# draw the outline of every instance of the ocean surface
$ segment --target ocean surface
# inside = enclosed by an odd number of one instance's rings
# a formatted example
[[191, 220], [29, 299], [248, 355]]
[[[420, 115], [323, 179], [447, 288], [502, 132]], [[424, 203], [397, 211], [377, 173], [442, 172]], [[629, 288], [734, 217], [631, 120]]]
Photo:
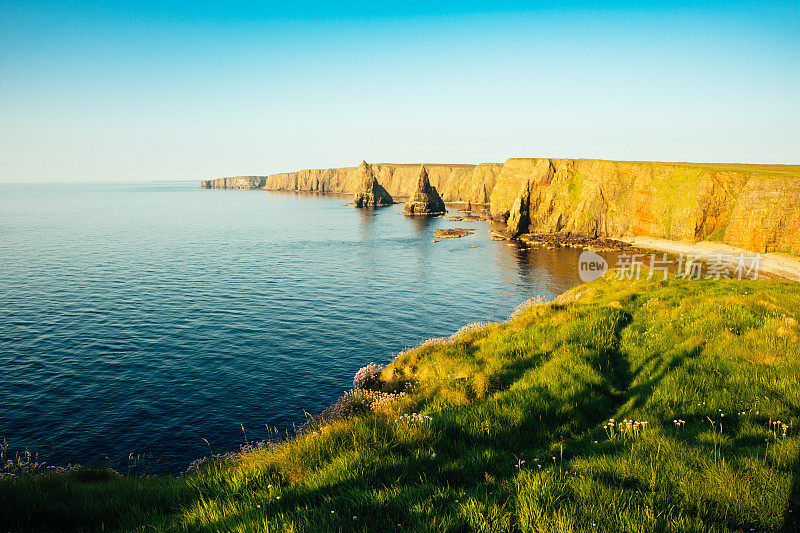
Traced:
[[[489, 238], [488, 223], [405, 218], [399, 205], [369, 212], [347, 207], [347, 197], [255, 191], [200, 190], [197, 182], [133, 184], [0, 185], [0, 435], [10, 452], [28, 449], [50, 464], [96, 464], [154, 473], [178, 473], [197, 457], [238, 449], [245, 439], [256, 441], [291, 431], [310, 413], [319, 412], [352, 385], [353, 374], [368, 362], [387, 363], [397, 352], [432, 337], [449, 336], [467, 323], [505, 319], [519, 303], [536, 295], [548, 300], [578, 283], [577, 250], [523, 250]], [[471, 236], [432, 243], [434, 228], [475, 227]]]

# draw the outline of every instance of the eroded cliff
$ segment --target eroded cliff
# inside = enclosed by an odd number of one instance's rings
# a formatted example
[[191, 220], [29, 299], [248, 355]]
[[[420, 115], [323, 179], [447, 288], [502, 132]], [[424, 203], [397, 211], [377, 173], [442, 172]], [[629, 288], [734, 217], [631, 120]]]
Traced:
[[511, 235], [526, 233], [567, 233], [588, 237], [623, 237], [644, 236], [683, 241], [714, 240], [755, 251], [800, 253], [800, 166], [784, 166], [635, 162], [559, 159], [509, 159], [504, 165], [491, 196], [492, 217], [508, 220]]
[[[477, 165], [426, 165], [430, 182], [446, 202], [470, 202], [474, 204], [489, 204], [492, 217], [507, 222], [510, 235], [526, 233], [566, 233], [586, 237], [624, 237], [645, 236], [689, 242], [712, 240], [759, 252], [785, 252], [800, 254], [800, 165], [761, 165], [631, 162], [574, 159], [512, 158], [503, 164], [493, 163]], [[249, 176], [206, 181], [202, 186], [206, 188], [253, 188], [277, 190], [354, 193], [360, 184], [358, 167], [335, 169], [307, 170], [261, 177]], [[373, 164], [372, 169], [377, 180], [393, 196], [410, 196], [417, 186], [419, 165]]]
[[[270, 190], [329, 192], [352, 194], [358, 190], [361, 183], [358, 167], [346, 167], [344, 168], [305, 170], [259, 177], [222, 178], [202, 182], [202, 188], [256, 188]], [[429, 180], [445, 202], [469, 201], [475, 204], [488, 204], [491, 192], [503, 166], [500, 162], [474, 165], [426, 164]], [[371, 164], [373, 173], [380, 184], [394, 197], [406, 197], [411, 195], [415, 189], [418, 181], [419, 164]]]

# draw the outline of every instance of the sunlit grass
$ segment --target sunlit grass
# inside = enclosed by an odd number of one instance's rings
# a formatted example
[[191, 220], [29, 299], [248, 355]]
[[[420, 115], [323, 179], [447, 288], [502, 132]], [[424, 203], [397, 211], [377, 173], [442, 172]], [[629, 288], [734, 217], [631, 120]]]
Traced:
[[800, 286], [781, 282], [621, 282], [606, 279], [576, 288], [552, 303], [528, 306], [508, 323], [478, 326], [400, 354], [385, 370], [369, 370], [368, 393], [352, 393], [336, 415], [308, 426], [298, 438], [223, 461], [209, 461], [186, 477], [133, 478], [87, 471], [11, 477], [0, 481], [0, 525], [7, 529], [127, 529], [142, 525], [169, 530], [228, 531], [752, 531], [776, 531], [795, 528], [800, 492], [800, 328]]

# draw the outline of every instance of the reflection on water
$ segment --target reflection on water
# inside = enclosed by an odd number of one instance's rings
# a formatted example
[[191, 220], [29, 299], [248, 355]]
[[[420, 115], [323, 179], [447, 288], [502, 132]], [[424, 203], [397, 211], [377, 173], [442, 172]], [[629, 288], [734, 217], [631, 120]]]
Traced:
[[[308, 194], [199, 190], [195, 184], [163, 184], [0, 187], [0, 307], [6, 312], [0, 324], [0, 355], [5, 377], [0, 382], [0, 433], [14, 448], [30, 447], [46, 461], [124, 464], [129, 452], [149, 454], [153, 471], [177, 471], [207, 452], [206, 438], [217, 452], [236, 448], [242, 441], [241, 424], [251, 439], [267, 438], [265, 424], [287, 431], [304, 420], [303, 412], [318, 412], [351, 385], [354, 372], [368, 362], [387, 362], [399, 351], [431, 337], [448, 336], [469, 322], [504, 319], [521, 302], [536, 295], [548, 299], [579, 283], [576, 250], [525, 250], [489, 238], [489, 223], [403, 216], [401, 205], [366, 211], [346, 206], [349, 197]], [[435, 228], [475, 227], [473, 235], [433, 243]]]
[[434, 219], [432, 217], [422, 216], [408, 216], [408, 221], [410, 225], [418, 236], [423, 237], [428, 235], [432, 232], [427, 231]]

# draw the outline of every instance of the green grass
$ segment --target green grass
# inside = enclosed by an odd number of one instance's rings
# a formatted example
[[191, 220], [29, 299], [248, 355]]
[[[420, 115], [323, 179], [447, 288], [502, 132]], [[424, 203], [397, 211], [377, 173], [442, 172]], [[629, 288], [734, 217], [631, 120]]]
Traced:
[[[132, 478], [92, 470], [0, 480], [0, 526], [3, 530], [90, 529], [231, 531], [796, 531], [800, 509], [800, 285], [774, 281], [621, 282], [604, 279], [570, 291], [551, 304], [531, 306], [512, 321], [471, 330], [446, 342], [431, 343], [399, 355], [383, 374], [383, 392], [412, 388], [376, 411], [367, 409], [285, 443], [207, 466], [187, 477]], [[429, 422], [395, 422], [398, 415], [415, 412], [433, 417]], [[648, 422], [634, 431], [620, 430], [623, 419]], [[789, 425], [786, 436], [771, 423], [777, 419]]]

